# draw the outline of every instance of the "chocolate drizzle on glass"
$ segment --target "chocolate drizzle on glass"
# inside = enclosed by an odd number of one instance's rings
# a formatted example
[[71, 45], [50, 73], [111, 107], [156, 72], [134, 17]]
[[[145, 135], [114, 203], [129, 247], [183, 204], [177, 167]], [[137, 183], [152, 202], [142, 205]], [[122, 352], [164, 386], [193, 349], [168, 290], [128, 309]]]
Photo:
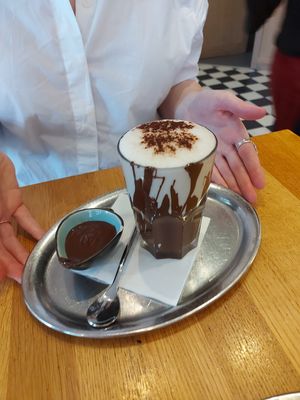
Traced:
[[[191, 248], [195, 247], [195, 241], [197, 241], [202, 212], [206, 197], [205, 194], [210, 181], [210, 176], [206, 177], [206, 183], [200, 198], [193, 194], [199, 176], [204, 164], [200, 162], [187, 165], [185, 168], [190, 178], [190, 189], [186, 200], [182, 206], [179, 202], [179, 196], [175, 189], [176, 180], [174, 180], [169, 193], [164, 195], [162, 201], [158, 205], [158, 198], [165, 179], [164, 177], [160, 177], [156, 168], [148, 167], [144, 167], [144, 174], [143, 178], [137, 178], [136, 168], [141, 168], [132, 163], [131, 164], [135, 185], [135, 189], [132, 200], [133, 208], [141, 236], [144, 240], [144, 246], [157, 258], [182, 258]], [[155, 179], [161, 180], [161, 184], [155, 198], [150, 195], [151, 189]]]

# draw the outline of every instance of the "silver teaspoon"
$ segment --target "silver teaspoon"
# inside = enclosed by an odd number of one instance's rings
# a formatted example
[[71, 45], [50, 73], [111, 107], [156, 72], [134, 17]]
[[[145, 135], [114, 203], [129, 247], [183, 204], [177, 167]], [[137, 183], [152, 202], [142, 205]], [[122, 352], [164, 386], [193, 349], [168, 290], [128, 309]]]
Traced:
[[124, 266], [128, 255], [134, 241], [137, 231], [136, 227], [135, 227], [129, 241], [124, 250], [119, 263], [113, 282], [106, 288], [102, 291], [98, 297], [90, 306], [87, 311], [87, 320], [90, 325], [95, 328], [102, 328], [107, 327], [114, 323], [117, 319], [119, 314], [120, 308], [120, 303], [118, 295], [119, 282], [122, 274], [124, 270]]

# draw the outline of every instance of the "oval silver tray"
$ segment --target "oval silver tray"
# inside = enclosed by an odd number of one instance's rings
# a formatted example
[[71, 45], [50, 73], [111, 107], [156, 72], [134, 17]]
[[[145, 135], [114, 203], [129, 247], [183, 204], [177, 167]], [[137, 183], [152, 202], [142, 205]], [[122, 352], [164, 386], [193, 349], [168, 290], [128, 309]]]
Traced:
[[[125, 336], [149, 331], [175, 323], [204, 308], [223, 295], [245, 274], [256, 256], [260, 244], [261, 236], [260, 223], [254, 208], [240, 196], [229, 190], [213, 184], [210, 187], [204, 213], [211, 220], [195, 261], [177, 306], [169, 306], [131, 292], [120, 289], [121, 313], [117, 323], [105, 329], [94, 329], [87, 324], [85, 316], [88, 307], [96, 296], [105, 286], [100, 283], [67, 270], [60, 265], [57, 258], [55, 248], [55, 234], [59, 220], [37, 244], [28, 259], [25, 267], [22, 284], [25, 302], [29, 310], [40, 322], [57, 331], [74, 336], [92, 338], [103, 338]], [[112, 205], [120, 193], [124, 194], [125, 190], [119, 190], [96, 199], [78, 208], [108, 207]]]

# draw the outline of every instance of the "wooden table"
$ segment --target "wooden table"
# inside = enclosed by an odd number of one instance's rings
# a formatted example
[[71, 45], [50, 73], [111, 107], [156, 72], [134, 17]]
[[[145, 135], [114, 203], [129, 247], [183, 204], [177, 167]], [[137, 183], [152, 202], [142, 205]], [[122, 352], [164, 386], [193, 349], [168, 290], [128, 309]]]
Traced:
[[[257, 209], [262, 225], [262, 242], [258, 255], [246, 276], [223, 297], [203, 311], [196, 314], [177, 324], [153, 332], [132, 337], [109, 340], [86, 340], [57, 333], [42, 325], [31, 316], [24, 304], [20, 286], [10, 281], [0, 284], [0, 399], [40, 400], [77, 399], [215, 399], [257, 400], [276, 394], [300, 390], [300, 138], [288, 131], [283, 131], [255, 138], [266, 172], [267, 186], [259, 195]], [[44, 227], [48, 228], [59, 218], [81, 204], [106, 192], [122, 187], [124, 183], [120, 169], [113, 169], [27, 187], [23, 190], [25, 202]], [[35, 243], [19, 231], [22, 241], [29, 250]]]

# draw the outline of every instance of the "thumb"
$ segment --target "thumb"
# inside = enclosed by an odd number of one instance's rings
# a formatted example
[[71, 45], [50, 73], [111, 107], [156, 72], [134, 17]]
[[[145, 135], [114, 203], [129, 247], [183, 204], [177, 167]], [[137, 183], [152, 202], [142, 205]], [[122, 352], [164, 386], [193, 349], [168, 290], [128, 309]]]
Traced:
[[27, 208], [23, 203], [16, 211], [13, 215], [21, 227], [30, 234], [32, 235], [32, 237], [38, 240], [43, 236], [45, 232], [44, 231], [33, 217]]
[[223, 94], [219, 98], [219, 104], [220, 110], [227, 111], [231, 112], [233, 114], [237, 117], [247, 120], [254, 120], [262, 118], [266, 115], [266, 110], [262, 107], [257, 106], [240, 99], [231, 93], [229, 92], [223, 91]]

